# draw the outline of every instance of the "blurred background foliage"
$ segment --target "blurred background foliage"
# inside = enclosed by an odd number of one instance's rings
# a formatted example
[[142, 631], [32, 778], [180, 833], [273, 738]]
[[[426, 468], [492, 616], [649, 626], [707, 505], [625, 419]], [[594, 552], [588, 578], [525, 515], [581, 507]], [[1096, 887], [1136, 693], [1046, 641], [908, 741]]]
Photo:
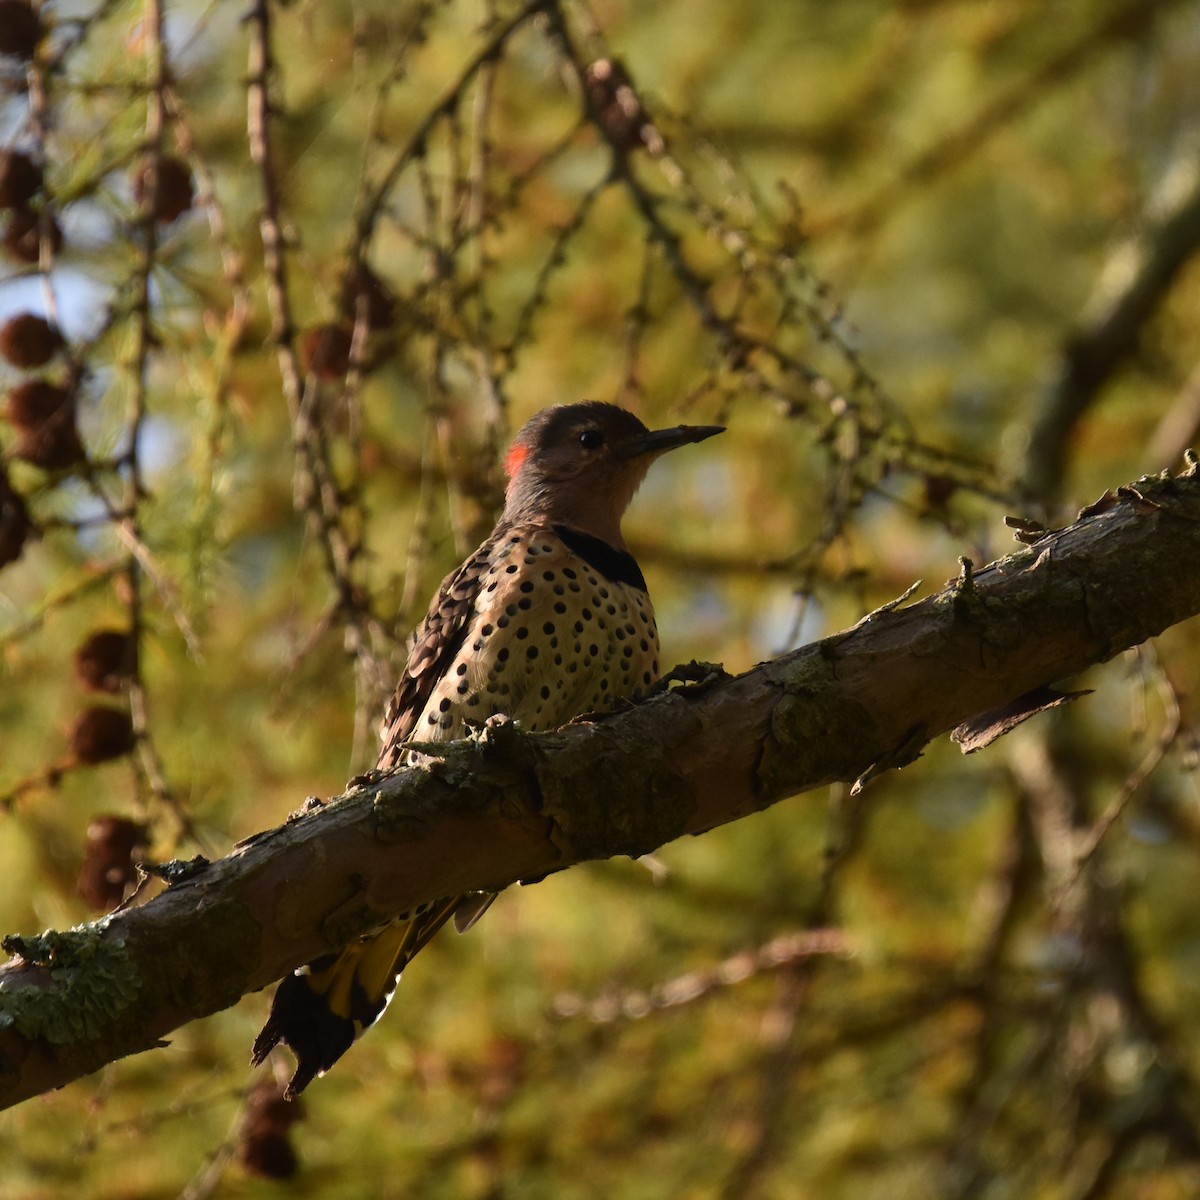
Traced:
[[[658, 465], [626, 523], [656, 598], [667, 660], [712, 659], [735, 671], [845, 626], [922, 578], [926, 586], [1012, 549], [1006, 513], [1060, 523], [1105, 489], [1176, 463], [1200, 423], [1200, 12], [1181, 0], [653, 0], [246, 1], [0, 0], [2, 474], [0, 501], [0, 926], [25, 932], [87, 920], [131, 890], [134, 860], [220, 853], [373, 761], [378, 713], [431, 591], [495, 516], [503, 443], [540, 406], [584, 397], [621, 401], [652, 423], [723, 421], [726, 437]], [[406, 976], [386, 1019], [293, 1109], [280, 1106], [278, 1073], [245, 1066], [266, 996], [180, 1030], [168, 1046], [0, 1116], [0, 1189], [6, 1198], [276, 1195], [368, 1197], [1184, 1197], [1200, 1192], [1200, 837], [1195, 768], [1196, 622], [1086, 676], [1094, 694], [967, 760], [946, 744], [851, 800], [843, 789], [805, 796], [641, 862], [599, 863], [504, 897], [470, 937], [438, 939]]]

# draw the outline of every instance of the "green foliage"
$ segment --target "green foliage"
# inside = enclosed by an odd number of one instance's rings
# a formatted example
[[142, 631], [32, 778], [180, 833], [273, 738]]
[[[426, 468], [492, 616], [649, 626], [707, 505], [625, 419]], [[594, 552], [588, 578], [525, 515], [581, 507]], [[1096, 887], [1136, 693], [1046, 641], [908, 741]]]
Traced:
[[[46, 33], [32, 58], [0, 57], [5, 145], [42, 163], [40, 264], [0, 258], [0, 318], [35, 310], [63, 328], [68, 346], [37, 374], [69, 389], [87, 460], [47, 469], [27, 459], [12, 412], [0, 430], [5, 475], [30, 517], [0, 504], [0, 637], [0, 923], [6, 931], [69, 927], [92, 916], [75, 890], [93, 818], [114, 813], [147, 824], [149, 859], [217, 855], [373, 762], [378, 717], [412, 629], [441, 575], [487, 531], [500, 497], [499, 453], [514, 427], [547, 403], [617, 399], [653, 422], [723, 421], [725, 438], [656, 467], [626, 526], [654, 593], [668, 657], [746, 666], [849, 624], [921, 578], [937, 582], [1009, 549], [1006, 513], [1057, 522], [1104, 490], [1172, 464], [1196, 434], [1197, 234], [1167, 246], [1167, 217], [1197, 204], [1194, 146], [1200, 47], [1190, 6], [1165, 0], [944, 3], [442, 3], [43, 3]], [[1196, 728], [1185, 698], [1200, 686], [1194, 621], [1087, 679], [1094, 696], [1038, 719], [970, 760], [945, 744], [863, 792], [808, 795], [639, 863], [602, 863], [503, 896], [468, 938], [439, 937], [408, 971], [382, 1024], [305, 1094], [291, 1194], [357, 1197], [1171, 1197], [1197, 1192]], [[248, 1166], [249, 1047], [267, 1004], [257, 995], [146, 1053], [8, 1113], [0, 1124], [0, 1192], [6, 1197], [276, 1195]], [[71, 655], [98, 628], [131, 630], [137, 650], [106, 702], [128, 708], [138, 740], [133, 755], [88, 766], [70, 736], [88, 697]], [[188, 167], [196, 202], [167, 222], [139, 173], [172, 158]], [[1141, 310], [1107, 326], [1155, 253], [1175, 253]], [[1120, 353], [1102, 370], [1086, 349], [1097, 328]], [[606, 84], [587, 69], [615, 55], [625, 67]], [[0, 362], [5, 392], [29, 374]]]

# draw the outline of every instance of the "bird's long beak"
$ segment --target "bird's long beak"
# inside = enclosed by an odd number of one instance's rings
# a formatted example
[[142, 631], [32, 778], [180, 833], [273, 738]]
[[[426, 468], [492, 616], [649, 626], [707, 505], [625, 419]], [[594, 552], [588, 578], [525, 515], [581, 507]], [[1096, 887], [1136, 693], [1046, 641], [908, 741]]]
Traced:
[[682, 425], [675, 427], [652, 431], [625, 444], [622, 449], [624, 456], [632, 458], [650, 454], [656, 455], [686, 444], [699, 442], [725, 431], [725, 426], [694, 426]]

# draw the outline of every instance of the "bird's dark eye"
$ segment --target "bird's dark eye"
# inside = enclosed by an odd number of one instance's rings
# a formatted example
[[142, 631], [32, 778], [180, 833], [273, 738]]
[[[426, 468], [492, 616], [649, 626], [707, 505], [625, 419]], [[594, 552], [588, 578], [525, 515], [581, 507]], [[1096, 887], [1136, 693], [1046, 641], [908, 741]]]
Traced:
[[604, 437], [603, 433], [596, 429], [586, 429], [579, 434], [578, 442], [581, 447], [587, 450], [593, 450], [598, 448], [604, 444]]

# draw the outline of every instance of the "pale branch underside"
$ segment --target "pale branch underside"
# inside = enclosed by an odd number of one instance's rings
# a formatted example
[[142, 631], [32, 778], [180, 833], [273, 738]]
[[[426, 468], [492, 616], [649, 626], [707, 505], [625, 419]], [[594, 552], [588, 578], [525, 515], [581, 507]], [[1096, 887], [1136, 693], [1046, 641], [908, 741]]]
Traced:
[[970, 720], [975, 744], [991, 710], [1004, 708], [996, 728], [1010, 728], [1027, 694], [1029, 713], [1046, 706], [1046, 686], [1114, 656], [1200, 611], [1200, 478], [1193, 463], [1187, 474], [1121, 489], [1064, 530], [1049, 533], [1009, 558], [962, 575], [929, 599], [881, 610], [848, 630], [732, 678], [718, 672], [612, 716], [533, 736], [502, 722], [471, 740], [438, 747], [426, 764], [355, 787], [183, 877], [155, 897], [74, 931], [9, 942], [16, 955], [0, 969], [0, 1107], [62, 1085], [117, 1058], [154, 1047], [175, 1027], [224, 1008], [301, 965], [427, 900], [537, 879], [585, 860], [646, 853], [682, 835], [703, 833], [803, 791], [834, 782], [866, 779], [914, 760], [928, 741]]

